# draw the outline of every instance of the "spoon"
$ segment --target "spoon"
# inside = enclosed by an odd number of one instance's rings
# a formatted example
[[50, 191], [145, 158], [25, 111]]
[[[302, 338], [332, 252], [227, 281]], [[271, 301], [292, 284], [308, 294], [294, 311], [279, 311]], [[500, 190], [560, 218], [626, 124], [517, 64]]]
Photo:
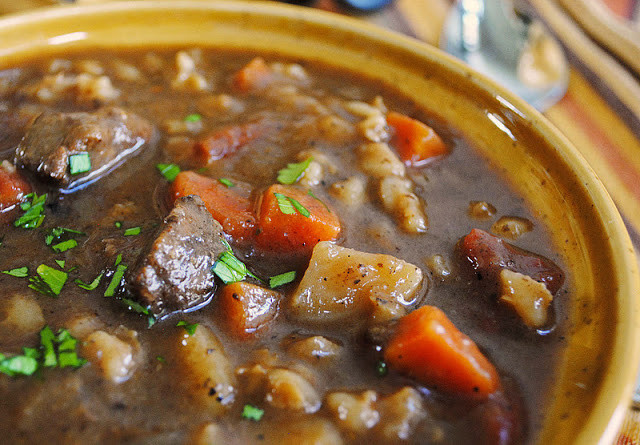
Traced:
[[528, 16], [516, 13], [511, 0], [457, 0], [446, 18], [440, 38], [440, 47], [449, 53], [463, 60], [473, 68], [491, 78], [522, 98], [540, 111], [545, 110], [562, 98], [567, 89], [569, 68], [566, 58], [559, 44], [549, 33], [540, 22], [531, 20]]

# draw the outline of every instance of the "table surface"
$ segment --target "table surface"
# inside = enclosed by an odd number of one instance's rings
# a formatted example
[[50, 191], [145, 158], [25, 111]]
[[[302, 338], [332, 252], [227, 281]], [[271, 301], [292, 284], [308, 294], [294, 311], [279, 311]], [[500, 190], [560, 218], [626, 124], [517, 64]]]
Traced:
[[[556, 104], [544, 113], [582, 153], [601, 179], [621, 211], [638, 254], [640, 249], [640, 138], [640, 3], [636, 0], [528, 0], [523, 4], [529, 14], [542, 20], [562, 44], [570, 62], [570, 76], [567, 94]], [[396, 0], [381, 11], [359, 17], [364, 20], [402, 33], [437, 46], [441, 27], [453, 0]], [[640, 412], [630, 408], [616, 443], [620, 445], [640, 444]], [[0, 0], [0, 14], [27, 8], [56, 3], [56, 0]], [[334, 0], [314, 0], [310, 6], [338, 13], [350, 13]], [[108, 0], [76, 0], [76, 3], [97, 3]]]

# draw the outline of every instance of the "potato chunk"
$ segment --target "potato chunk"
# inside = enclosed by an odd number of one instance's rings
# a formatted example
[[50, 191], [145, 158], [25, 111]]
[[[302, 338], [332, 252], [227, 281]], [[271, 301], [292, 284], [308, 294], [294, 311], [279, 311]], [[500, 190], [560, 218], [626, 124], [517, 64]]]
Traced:
[[326, 405], [333, 416], [338, 426], [347, 432], [354, 433], [360, 435], [375, 426], [380, 421], [380, 416], [374, 405], [377, 399], [377, 395], [375, 391], [368, 390], [359, 395], [342, 392], [338, 392], [332, 393], [327, 396]]
[[376, 428], [379, 432], [386, 440], [391, 441], [405, 440], [409, 438], [417, 424], [427, 413], [423, 405], [420, 395], [415, 389], [408, 387], [404, 387], [395, 393], [386, 397], [376, 405], [380, 413], [380, 421]]
[[501, 290], [500, 301], [511, 306], [527, 326], [535, 328], [543, 326], [547, 322], [548, 314], [548, 308], [553, 299], [552, 294], [543, 283], [538, 282], [526, 275], [506, 269], [502, 269], [499, 278]]
[[209, 329], [203, 326], [198, 326], [194, 334], [189, 336], [183, 329], [179, 329], [179, 334], [176, 338], [177, 350], [177, 358], [180, 365], [176, 368], [180, 374], [180, 381], [188, 396], [196, 403], [213, 415], [218, 416], [222, 415], [233, 401], [235, 390], [235, 378], [230, 364], [221, 343]]
[[299, 321], [323, 324], [341, 322], [348, 320], [350, 324], [367, 321], [371, 316], [388, 306], [402, 309], [415, 302], [417, 291], [422, 281], [422, 273], [419, 268], [389, 255], [366, 253], [343, 247], [327, 242], [320, 242], [315, 246], [309, 266], [298, 287], [290, 299], [289, 309], [292, 316]]
[[273, 369], [268, 372], [267, 377], [267, 392], [265, 396], [266, 401], [276, 408], [303, 411], [307, 413], [311, 413], [315, 412], [320, 408], [321, 402], [317, 392], [309, 382], [296, 372], [285, 369]]
[[327, 362], [332, 361], [341, 353], [342, 347], [336, 343], [322, 336], [315, 336], [296, 341], [289, 346], [288, 351], [290, 354], [307, 361], [316, 364], [323, 364]]
[[4, 305], [5, 317], [0, 323], [0, 328], [3, 332], [8, 331], [21, 335], [37, 333], [45, 324], [45, 320], [41, 309], [38, 303], [33, 297], [26, 295], [22, 295], [16, 294], [9, 298]]
[[132, 344], [102, 330], [98, 330], [89, 335], [83, 345], [82, 356], [86, 358], [95, 366], [100, 369], [104, 377], [108, 380], [116, 384], [121, 383], [129, 379], [135, 370], [137, 364], [135, 358], [135, 349]]

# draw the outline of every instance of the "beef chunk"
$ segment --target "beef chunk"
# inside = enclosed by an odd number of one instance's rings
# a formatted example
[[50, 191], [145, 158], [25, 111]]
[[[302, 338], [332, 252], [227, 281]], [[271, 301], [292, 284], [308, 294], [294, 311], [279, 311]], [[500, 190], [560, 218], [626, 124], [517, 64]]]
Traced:
[[158, 316], [174, 311], [188, 309], [205, 302], [214, 290], [214, 276], [211, 269], [219, 255], [227, 249], [223, 236], [222, 227], [209, 213], [200, 197], [195, 194], [177, 199], [174, 208], [165, 219], [163, 224], [159, 229], [159, 234], [152, 243], [147, 254], [142, 256], [139, 264], [135, 267], [129, 283], [138, 294], [143, 303], [151, 306], [151, 312]]
[[[105, 107], [91, 113], [85, 112], [62, 113], [58, 112], [45, 112], [38, 116], [27, 130], [16, 151], [17, 161], [40, 176], [69, 191], [73, 191], [79, 187], [91, 183], [107, 173], [141, 148], [152, 137], [153, 127], [147, 120], [117, 107]], [[69, 156], [88, 152], [91, 163], [91, 170], [85, 173], [71, 175], [69, 168]]]

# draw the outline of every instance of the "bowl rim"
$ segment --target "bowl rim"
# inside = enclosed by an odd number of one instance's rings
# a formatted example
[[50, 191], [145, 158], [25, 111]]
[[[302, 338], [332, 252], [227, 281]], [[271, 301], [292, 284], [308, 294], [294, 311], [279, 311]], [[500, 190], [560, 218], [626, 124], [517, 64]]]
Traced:
[[[611, 258], [619, 287], [615, 314], [617, 318], [608, 367], [599, 393], [594, 402], [594, 408], [585, 421], [576, 442], [581, 443], [612, 443], [629, 407], [636, 380], [637, 370], [640, 364], [640, 341], [623, 341], [640, 338], [640, 276], [633, 245], [621, 216], [603, 184], [579, 151], [556, 127], [534, 108], [489, 78], [474, 71], [462, 62], [432, 46], [413, 38], [355, 18], [342, 16], [334, 13], [291, 5], [251, 0], [218, 0], [212, 1], [190, 0], [146, 0], [142, 1], [115, 1], [86, 5], [68, 5], [39, 8], [31, 11], [14, 13], [0, 17], [0, 35], [22, 25], [106, 13], [125, 13], [134, 11], [183, 10], [205, 10], [252, 14], [264, 14], [282, 19], [308, 22], [327, 27], [334, 27], [357, 34], [373, 42], [383, 43], [430, 60], [436, 60], [448, 70], [465, 74], [471, 82], [493, 95], [502, 105], [527, 118], [539, 133], [562, 154], [563, 160], [579, 177], [603, 220], [603, 225], [611, 250], [619, 253]], [[0, 42], [0, 54], [3, 46]]]

